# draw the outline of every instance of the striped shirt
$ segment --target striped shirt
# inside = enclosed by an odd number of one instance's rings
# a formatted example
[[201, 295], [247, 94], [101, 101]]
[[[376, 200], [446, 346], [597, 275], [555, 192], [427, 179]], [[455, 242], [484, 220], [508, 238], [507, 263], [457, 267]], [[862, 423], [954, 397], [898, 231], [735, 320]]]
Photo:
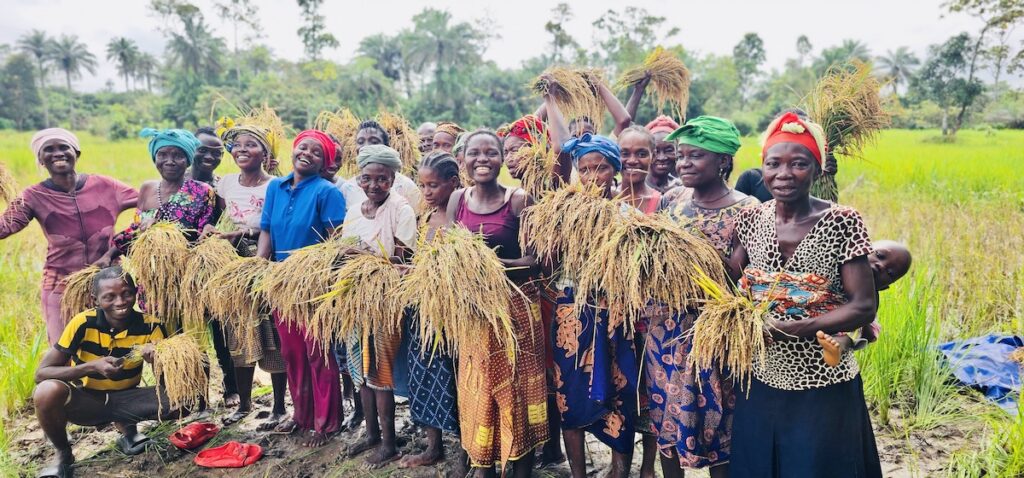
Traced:
[[[59, 341], [53, 346], [58, 350], [71, 356], [72, 365], [80, 365], [88, 362], [102, 359], [107, 356], [118, 358], [127, 356], [134, 347], [161, 340], [166, 336], [163, 327], [154, 317], [133, 311], [126, 329], [117, 332], [108, 324], [101, 309], [95, 308], [78, 314], [67, 325]], [[142, 361], [132, 363], [126, 362], [121, 371], [110, 378], [97, 374], [91, 374], [81, 379], [84, 388], [103, 391], [128, 389], [137, 386], [141, 380]]]

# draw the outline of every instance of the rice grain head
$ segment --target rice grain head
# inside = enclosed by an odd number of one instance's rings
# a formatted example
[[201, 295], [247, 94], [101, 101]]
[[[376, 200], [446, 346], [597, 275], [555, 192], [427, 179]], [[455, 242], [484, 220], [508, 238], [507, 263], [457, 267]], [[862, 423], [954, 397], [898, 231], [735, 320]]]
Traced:
[[[627, 333], [632, 333], [634, 323], [639, 320], [650, 300], [664, 305], [671, 314], [680, 314], [705, 297], [705, 291], [693, 277], [695, 267], [707, 271], [713, 281], [724, 286], [728, 281], [720, 253], [705, 240], [694, 236], [663, 214], [647, 215], [632, 209], [622, 213], [623, 220], [619, 221], [603, 243], [588, 253], [582, 269], [576, 278], [578, 290], [576, 304], [578, 314], [586, 306], [606, 306], [610, 317], [625, 320]], [[586, 303], [596, 296], [598, 304]]]
[[0, 201], [10, 204], [18, 196], [18, 188], [17, 183], [13, 175], [4, 163], [0, 161]]
[[191, 304], [183, 305], [182, 314], [182, 324], [185, 332], [200, 332], [206, 329], [207, 308], [203, 299], [211, 284], [210, 279], [220, 270], [239, 257], [236, 252], [235, 247], [229, 242], [220, 238], [211, 236], [202, 240], [190, 250], [185, 265], [181, 280], [181, 293], [184, 300], [189, 300]]
[[892, 118], [882, 105], [880, 91], [881, 85], [872, 73], [870, 65], [859, 61], [854, 61], [852, 69], [844, 66], [831, 68], [803, 101], [811, 119], [822, 126], [827, 140], [829, 151], [835, 154], [856, 158], [862, 157], [863, 148], [877, 139], [879, 131], [890, 124]]
[[[604, 116], [604, 103], [597, 94], [596, 84], [603, 81], [602, 76], [597, 70], [589, 69], [575, 69], [559, 66], [551, 66], [528, 86], [538, 96], [550, 95], [567, 119], [573, 119], [586, 116], [592, 120], [596, 129], [600, 131]], [[551, 84], [546, 80], [546, 75], [555, 80], [555, 84]]]
[[419, 333], [424, 344], [423, 354], [441, 352], [457, 355], [463, 350], [475, 350], [488, 342], [482, 339], [491, 333], [513, 362], [518, 350], [510, 308], [511, 294], [523, 294], [506, 276], [504, 267], [495, 252], [487, 246], [482, 237], [458, 225], [438, 231], [429, 241], [422, 235], [409, 273], [404, 276], [396, 297], [402, 305], [414, 308], [419, 314], [418, 329], [412, 333]]
[[327, 294], [337, 281], [336, 271], [345, 263], [349, 255], [354, 252], [357, 241], [351, 238], [332, 237], [322, 242], [296, 250], [285, 260], [273, 263], [259, 288], [271, 308], [277, 311], [285, 322], [307, 327], [313, 318], [317, 305], [317, 298]]
[[[207, 354], [199, 344], [198, 337], [191, 334], [179, 334], [156, 343], [153, 368], [158, 387], [162, 388], [167, 397], [171, 410], [197, 410], [200, 404], [205, 402], [208, 396], [208, 378], [206, 373], [209, 361]], [[158, 393], [158, 401], [162, 402], [162, 396]]]
[[362, 331], [371, 334], [394, 334], [400, 332], [403, 307], [395, 295], [402, 279], [398, 269], [385, 257], [375, 253], [363, 252], [352, 255], [335, 273], [336, 279], [329, 292], [317, 298], [318, 303], [310, 321], [306, 326], [306, 333], [321, 345], [324, 352], [332, 350], [332, 344], [342, 341], [354, 331]]
[[421, 154], [419, 150], [419, 137], [416, 131], [403, 116], [384, 111], [380, 111], [375, 119], [388, 134], [390, 146], [398, 152], [403, 164], [402, 173], [413, 178], [421, 158]]
[[92, 282], [96, 275], [102, 268], [91, 265], [67, 276], [63, 281], [65, 286], [64, 293], [61, 298], [61, 315], [65, 322], [69, 321], [76, 315], [95, 306], [92, 295]]
[[766, 360], [768, 343], [765, 338], [765, 316], [769, 304], [756, 304], [745, 294], [732, 292], [731, 287], [724, 287], [717, 281], [710, 278], [698, 265], [692, 278], [706, 291], [707, 299], [701, 304], [699, 314], [690, 332], [692, 348], [688, 357], [688, 365], [703, 371], [716, 367], [723, 371], [727, 371], [735, 382], [744, 384], [748, 391], [755, 361]]
[[136, 237], [124, 262], [124, 269], [142, 289], [147, 310], [153, 315], [163, 322], [169, 333], [175, 333], [180, 326], [183, 307], [190, 306], [182, 295], [180, 276], [184, 271], [189, 251], [188, 242], [183, 233], [176, 224], [162, 221], [152, 225]]
[[356, 161], [357, 153], [356, 137], [361, 120], [348, 108], [342, 108], [335, 112], [321, 112], [314, 122], [315, 128], [328, 133], [338, 139], [341, 145], [337, 155], [340, 166], [339, 173], [346, 177], [352, 177], [356, 171]]
[[[540, 197], [546, 192], [555, 190], [560, 183], [560, 179], [556, 173], [558, 158], [553, 149], [543, 140], [536, 143], [528, 143], [512, 154], [516, 155], [518, 159], [516, 166], [517, 171], [521, 176], [519, 185], [533, 197]], [[541, 139], [545, 137], [540, 135]]]
[[682, 61], [670, 52], [659, 46], [648, 55], [642, 64], [626, 71], [616, 84], [617, 89], [622, 90], [635, 85], [644, 79], [648, 71], [651, 75], [650, 88], [654, 91], [652, 95], [659, 112], [662, 112], [667, 103], [671, 108], [670, 114], [675, 115], [683, 124], [689, 97], [689, 90], [691, 82], [691, 76], [688, 69]]
[[238, 257], [222, 267], [211, 276], [203, 296], [203, 304], [210, 313], [212, 318], [219, 320], [223, 327], [237, 336], [243, 351], [257, 350], [260, 346], [257, 330], [259, 323], [269, 311], [260, 287], [271, 268], [271, 262], [260, 257]]

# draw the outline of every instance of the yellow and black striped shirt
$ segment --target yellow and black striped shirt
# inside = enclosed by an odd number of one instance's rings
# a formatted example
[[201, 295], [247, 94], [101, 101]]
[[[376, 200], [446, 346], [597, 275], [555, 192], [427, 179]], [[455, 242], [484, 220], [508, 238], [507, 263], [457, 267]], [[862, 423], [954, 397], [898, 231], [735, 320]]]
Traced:
[[[73, 366], [104, 358], [108, 356], [118, 358], [128, 355], [134, 346], [140, 346], [163, 339], [166, 335], [162, 326], [154, 317], [133, 311], [132, 315], [129, 319], [127, 328], [118, 332], [113, 330], [106, 320], [101, 309], [95, 308], [78, 314], [67, 325], [59, 341], [53, 346], [58, 350], [70, 356]], [[114, 390], [124, 390], [137, 386], [141, 380], [142, 362], [126, 363], [121, 372], [110, 378], [92, 374], [82, 378], [83, 388], [107, 391]]]

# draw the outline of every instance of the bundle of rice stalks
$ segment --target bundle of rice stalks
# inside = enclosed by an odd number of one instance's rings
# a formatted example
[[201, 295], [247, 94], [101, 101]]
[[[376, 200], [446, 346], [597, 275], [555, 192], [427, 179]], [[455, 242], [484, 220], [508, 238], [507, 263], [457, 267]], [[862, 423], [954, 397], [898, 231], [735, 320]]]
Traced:
[[318, 298], [319, 302], [311, 320], [306, 326], [306, 334], [320, 343], [325, 351], [330, 350], [332, 344], [347, 337], [355, 330], [365, 331], [371, 334], [393, 334], [398, 332], [404, 307], [396, 298], [396, 292], [401, 281], [401, 276], [398, 270], [387, 258], [377, 254], [365, 252], [350, 257], [336, 273], [336, 281], [329, 292]]
[[[596, 70], [581, 70], [555, 66], [549, 68], [530, 84], [531, 90], [540, 97], [549, 93], [567, 119], [588, 117], [599, 131], [604, 114], [604, 104], [596, 93], [596, 82], [603, 81]], [[549, 77], [554, 80], [554, 84], [548, 81]]]
[[170, 334], [178, 330], [183, 306], [188, 306], [188, 298], [181, 296], [181, 275], [184, 270], [188, 255], [188, 243], [182, 231], [173, 223], [161, 221], [152, 225], [136, 237], [124, 262], [124, 269], [143, 290], [146, 310], [164, 323]]
[[423, 349], [457, 355], [460, 349], [483, 346], [489, 342], [484, 338], [491, 333], [513, 361], [517, 348], [509, 305], [511, 294], [522, 294], [506, 276], [504, 267], [494, 251], [489, 248], [481, 237], [462, 227], [454, 226], [437, 232], [431, 240], [421, 239], [409, 273], [404, 277], [396, 296], [401, 304], [415, 308], [419, 314], [419, 334], [425, 345]]
[[[246, 112], [241, 107], [235, 107], [241, 113], [236, 119], [222, 118], [217, 121], [217, 134], [221, 135], [223, 130], [229, 129], [235, 125], [255, 126], [265, 131], [270, 148], [269, 155], [273, 158], [281, 159], [282, 147], [287, 141], [286, 130], [284, 123], [272, 108], [264, 104], [263, 106], [250, 109]], [[278, 167], [268, 173], [278, 177], [282, 175]]]
[[650, 87], [653, 91], [653, 98], [660, 113], [666, 104], [670, 105], [672, 109], [670, 113], [678, 118], [681, 124], [684, 120], [689, 97], [689, 90], [691, 82], [690, 72], [682, 61], [674, 55], [659, 46], [647, 56], [643, 63], [625, 72], [616, 84], [617, 88], [621, 90], [635, 85], [641, 81], [650, 73]]
[[604, 242], [617, 223], [622, 220], [619, 202], [605, 199], [599, 188], [576, 182], [551, 192], [544, 194], [539, 202], [523, 211], [521, 217], [520, 241], [524, 249], [533, 249], [540, 260], [551, 261], [556, 259], [560, 260], [563, 273], [569, 277], [577, 277], [593, 251]]
[[314, 123], [314, 127], [329, 134], [338, 139], [341, 145], [337, 156], [341, 168], [340, 171], [345, 177], [354, 175], [357, 153], [356, 137], [360, 121], [349, 108], [342, 108], [335, 112], [320, 112]]
[[528, 143], [512, 154], [517, 157], [516, 166], [517, 172], [520, 176], [520, 185], [528, 193], [534, 197], [541, 197], [546, 191], [554, 191], [560, 182], [555, 170], [558, 162], [558, 155], [544, 142], [534, 144]]
[[375, 119], [388, 134], [390, 147], [396, 150], [399, 154], [403, 163], [402, 173], [413, 177], [421, 158], [421, 154], [419, 150], [419, 137], [416, 131], [404, 117], [384, 111], [380, 111]]
[[185, 265], [181, 280], [181, 294], [186, 298], [196, 299], [194, 303], [182, 309], [182, 325], [186, 333], [204, 330], [207, 310], [202, 299], [211, 284], [210, 280], [218, 271], [238, 258], [235, 248], [231, 243], [223, 239], [215, 237], [207, 237], [190, 250]]
[[633, 325], [640, 317], [651, 300], [663, 305], [673, 314], [682, 313], [696, 301], [704, 297], [704, 290], [692, 277], [694, 267], [708, 271], [712, 279], [720, 284], [728, 284], [726, 273], [719, 254], [710, 243], [689, 233], [665, 215], [647, 215], [630, 210], [599, 247], [590, 251], [577, 281], [577, 311], [592, 304], [587, 304], [588, 296], [601, 298], [612, 317], [623, 317], [627, 332], [631, 332]]
[[17, 197], [18, 191], [17, 183], [9, 169], [0, 161], [0, 200], [9, 204]]
[[[166, 394], [171, 410], [197, 410], [206, 399], [208, 394], [208, 378], [205, 371], [208, 367], [208, 357], [194, 336], [187, 334], [179, 334], [156, 343], [153, 367], [155, 377], [158, 385]], [[162, 401], [162, 395], [158, 393], [158, 401]]]
[[66, 277], [63, 281], [65, 285], [64, 293], [61, 298], [61, 315], [66, 322], [78, 314], [86, 310], [95, 306], [93, 302], [91, 289], [93, 280], [96, 274], [102, 269], [96, 266], [89, 266]]
[[262, 315], [266, 313], [267, 308], [260, 287], [271, 268], [271, 262], [260, 257], [245, 257], [235, 259], [223, 266], [210, 277], [203, 297], [203, 303], [212, 316], [220, 321], [222, 326], [236, 334], [243, 350], [255, 350], [258, 345], [259, 336], [255, 333]]
[[[880, 93], [880, 84], [872, 73], [870, 65], [855, 60], [852, 69], [845, 67], [833, 68], [820, 80], [804, 101], [808, 113], [811, 119], [823, 127], [830, 154], [856, 158], [862, 157], [863, 148], [877, 139], [879, 131], [889, 125], [891, 118], [882, 105]], [[821, 176], [811, 193], [824, 199], [837, 200], [838, 194], [833, 172]]]
[[347, 258], [354, 250], [357, 240], [350, 238], [339, 238], [335, 237], [314, 245], [308, 246], [295, 251], [285, 260], [273, 263], [259, 288], [271, 308], [279, 312], [283, 320], [306, 327], [311, 321], [317, 306], [316, 299], [328, 293], [337, 281], [336, 271], [343, 265]]
[[765, 314], [769, 304], [755, 304], [746, 296], [733, 294], [728, 287], [724, 287], [717, 281], [709, 277], [700, 267], [696, 267], [696, 272], [693, 279], [704, 291], [708, 298], [702, 305], [701, 311], [690, 332], [692, 339], [692, 348], [688, 357], [689, 364], [701, 370], [706, 370], [716, 366], [728, 371], [735, 382], [743, 382], [749, 388], [754, 360], [765, 360], [767, 352], [767, 343], [765, 337]]

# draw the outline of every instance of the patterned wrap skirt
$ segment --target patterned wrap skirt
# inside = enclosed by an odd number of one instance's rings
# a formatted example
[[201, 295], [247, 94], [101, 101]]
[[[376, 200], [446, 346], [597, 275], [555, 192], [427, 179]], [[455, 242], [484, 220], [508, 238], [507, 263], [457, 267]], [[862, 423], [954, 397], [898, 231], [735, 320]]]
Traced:
[[409, 322], [409, 352], [407, 358], [409, 373], [409, 401], [410, 412], [413, 422], [417, 424], [455, 433], [459, 432], [455, 365], [451, 356], [432, 350], [428, 343], [426, 348], [419, 335], [415, 315]]

